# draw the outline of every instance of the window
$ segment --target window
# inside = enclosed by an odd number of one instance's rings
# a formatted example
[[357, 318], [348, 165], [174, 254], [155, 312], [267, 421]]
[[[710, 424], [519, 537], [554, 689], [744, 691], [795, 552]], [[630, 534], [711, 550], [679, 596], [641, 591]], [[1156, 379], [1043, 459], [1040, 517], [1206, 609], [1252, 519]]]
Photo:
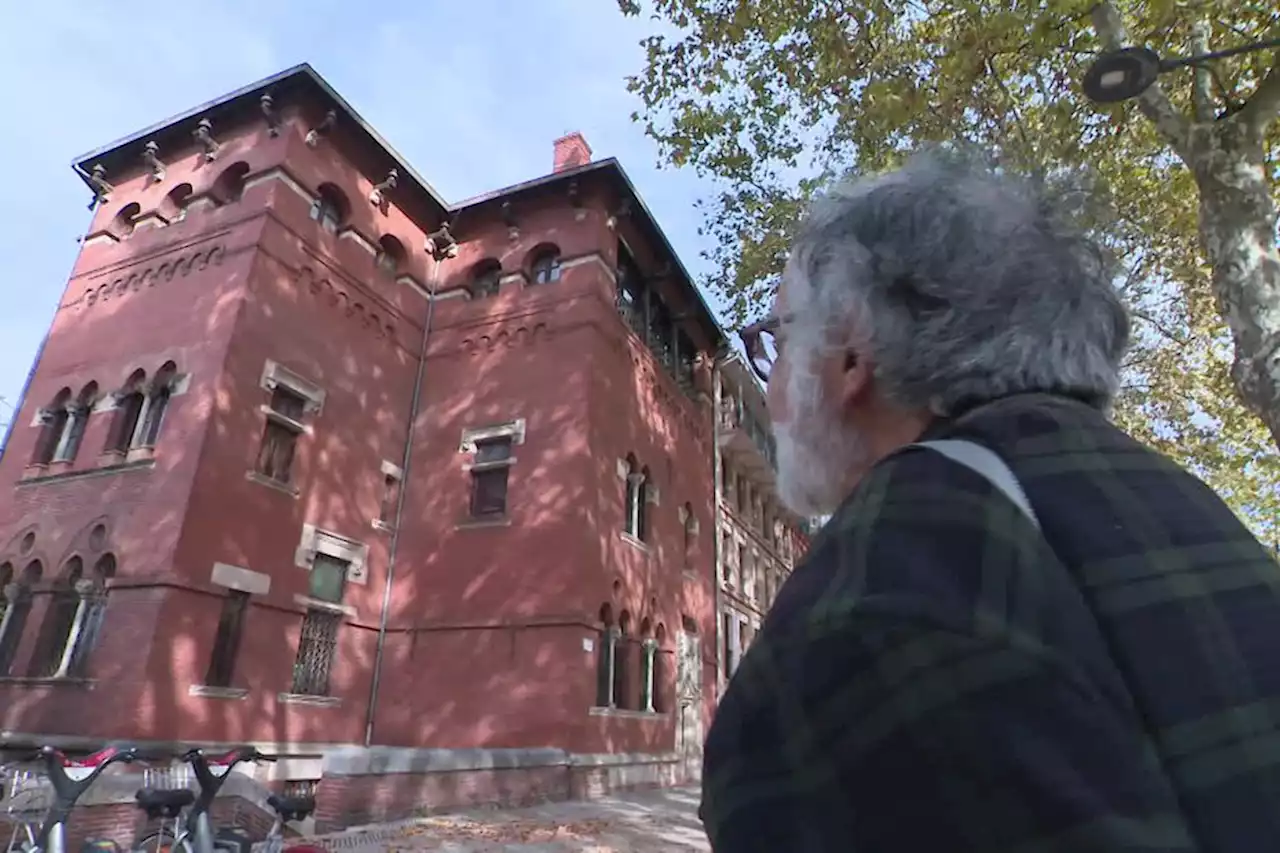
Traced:
[[123, 387], [116, 394], [116, 404], [111, 429], [108, 436], [106, 452], [125, 454], [132, 445], [133, 439], [138, 430], [139, 420], [143, 412], [146, 396], [144, 389], [145, 373], [139, 369], [132, 374]]
[[31, 462], [35, 465], [47, 465], [53, 461], [63, 441], [71, 415], [69, 408], [71, 392], [70, 388], [63, 388], [55, 396], [50, 403], [40, 414], [41, 430], [37, 439]]
[[329, 696], [331, 672], [336, 653], [338, 630], [342, 624], [343, 613], [326, 608], [311, 607], [306, 612], [302, 625], [290, 692], [303, 695]]
[[94, 565], [87, 585], [82, 584], [78, 590], [80, 601], [71, 640], [64, 652], [58, 674], [84, 678], [88, 673], [88, 661], [99, 639], [106, 611], [107, 593], [107, 583], [116, 574], [116, 558], [110, 553], [101, 556]]
[[626, 459], [625, 507], [624, 532], [640, 541], [646, 541], [648, 534], [648, 504], [651, 486], [650, 481], [650, 473], [647, 467], [641, 468], [634, 454], [629, 454]]
[[377, 254], [375, 260], [377, 267], [384, 272], [394, 274], [402, 263], [405, 257], [405, 251], [402, 243], [395, 237], [391, 235], [384, 235], [379, 241]]
[[692, 503], [687, 502], [681, 509], [683, 537], [683, 557], [686, 568], [690, 563], [696, 547], [698, 529], [699, 529], [697, 520], [693, 513]]
[[747, 545], [739, 543], [737, 551], [737, 577], [738, 583], [737, 585], [740, 590], [745, 588], [749, 557]]
[[736, 646], [733, 641], [735, 636], [734, 629], [734, 617], [728, 613], [722, 613], [722, 672], [724, 679], [728, 680], [732, 675], [736, 665], [734, 653]]
[[350, 562], [322, 552], [317, 552], [314, 556], [309, 581], [309, 594], [311, 598], [335, 604], [342, 603], [347, 576], [350, 568]]
[[161, 427], [170, 403], [176, 374], [176, 365], [172, 362], [167, 362], [160, 369], [153, 380], [138, 427], [133, 438], [132, 447], [154, 448], [158, 440]]
[[386, 526], [393, 525], [399, 500], [400, 484], [399, 478], [387, 472], [384, 476], [383, 488], [378, 519], [380, 523]]
[[71, 635], [77, 615], [79, 599], [76, 586], [83, 576], [83, 562], [80, 557], [73, 556], [66, 562], [54, 586], [37, 639], [37, 644], [29, 664], [29, 675], [33, 677], [52, 677], [56, 673], [65, 649], [71, 640]]
[[305, 431], [302, 420], [305, 414], [307, 400], [286, 386], [278, 384], [273, 390], [259, 450], [256, 469], [259, 474], [278, 482], [286, 484], [290, 483], [293, 464], [298, 436]]
[[244, 193], [249, 167], [248, 163], [240, 161], [229, 165], [220, 173], [211, 190], [211, 194], [216, 202], [220, 205], [231, 204], [240, 201]]
[[470, 514], [472, 518], [483, 519], [503, 517], [507, 511], [508, 478], [512, 461], [512, 438], [508, 436], [496, 436], [476, 441], [474, 459], [470, 470], [472, 481], [471, 487]]
[[345, 220], [348, 208], [344, 194], [332, 184], [324, 184], [319, 187], [318, 194], [310, 207], [310, 218], [320, 223], [321, 227], [330, 234], [336, 233]]
[[60, 461], [74, 461], [78, 453], [89, 420], [97, 400], [98, 386], [96, 382], [90, 382], [81, 391], [69, 415], [69, 421], [62, 441], [55, 454], [55, 458]]
[[667, 709], [666, 695], [668, 660], [663, 648], [666, 638], [665, 626], [660, 622], [656, 629], [651, 656], [651, 680], [650, 703], [646, 710], [658, 713], [664, 713]]
[[206, 686], [226, 688], [231, 686], [241, 642], [245, 617], [249, 606], [250, 594], [239, 590], [229, 590], [223, 601], [215, 636], [213, 649], [204, 681]]
[[[0, 594], [4, 599], [3, 613], [0, 617], [0, 676], [9, 676], [25, 629], [32, 602], [32, 589], [42, 578], [42, 564], [37, 560], [29, 562], [15, 582], [10, 578], [0, 590]], [[12, 567], [6, 568], [0, 565], [0, 579], [12, 576]]]
[[614, 707], [621, 709], [630, 708], [631, 698], [629, 668], [631, 652], [633, 644], [630, 635], [631, 625], [629, 612], [624, 610], [620, 613], [616, 643], [614, 645], [613, 685]]
[[596, 707], [613, 707], [615, 703], [613, 674], [614, 670], [616, 650], [619, 639], [610, 604], [606, 603], [600, 607], [599, 616], [601, 624], [597, 653], [597, 672]]
[[559, 251], [553, 248], [548, 248], [539, 252], [535, 257], [531, 266], [532, 280], [533, 284], [543, 284], [559, 281], [561, 273], [561, 263]]
[[472, 299], [482, 299], [497, 296], [500, 291], [500, 283], [502, 272], [500, 264], [496, 260], [488, 259], [478, 263], [473, 270], [470, 288]]

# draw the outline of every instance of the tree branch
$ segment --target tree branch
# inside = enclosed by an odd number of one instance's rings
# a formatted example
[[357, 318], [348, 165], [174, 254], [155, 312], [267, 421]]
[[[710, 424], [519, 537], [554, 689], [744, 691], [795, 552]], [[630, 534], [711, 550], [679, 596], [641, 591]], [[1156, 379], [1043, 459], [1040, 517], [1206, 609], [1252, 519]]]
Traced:
[[[1188, 118], [1178, 111], [1157, 81], [1137, 98], [1139, 109], [1156, 127], [1161, 134], [1181, 157], [1185, 154], [1189, 128]], [[1100, 40], [1108, 50], [1117, 50], [1127, 46], [1129, 36], [1118, 10], [1111, 0], [1104, 0], [1094, 7], [1091, 14], [1095, 30]]]
[[1235, 120], [1245, 123], [1249, 130], [1256, 136], [1260, 136], [1264, 133], [1266, 126], [1280, 114], [1280, 51], [1277, 51], [1276, 60], [1263, 80], [1245, 104], [1235, 116]]
[[[1212, 93], [1212, 75], [1208, 66], [1202, 63], [1194, 67], [1193, 104], [1196, 121], [1205, 123], [1214, 121], [1216, 111]], [[1209, 52], [1210, 25], [1206, 20], [1200, 20], [1193, 25], [1189, 44], [1191, 55], [1201, 55]]]

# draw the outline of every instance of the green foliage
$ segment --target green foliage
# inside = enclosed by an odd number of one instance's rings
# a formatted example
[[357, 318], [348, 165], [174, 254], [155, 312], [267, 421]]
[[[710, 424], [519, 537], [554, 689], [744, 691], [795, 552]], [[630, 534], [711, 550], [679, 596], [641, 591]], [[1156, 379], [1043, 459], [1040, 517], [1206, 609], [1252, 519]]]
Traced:
[[[1219, 491], [1269, 542], [1280, 538], [1280, 459], [1263, 425], [1237, 402], [1229, 375], [1231, 345], [1214, 298], [1198, 235], [1198, 202], [1195, 182], [1164, 140], [1132, 103], [1102, 108], [1082, 96], [1078, 83], [1100, 47], [1089, 16], [1097, 0], [650, 0], [618, 0], [624, 14], [650, 14], [662, 32], [645, 39], [646, 66], [629, 84], [644, 105], [636, 116], [668, 161], [716, 179], [722, 190], [704, 205], [712, 271], [706, 284], [722, 297], [732, 323], [742, 324], [767, 305], [785, 257], [789, 231], [812, 194], [835, 177], [884, 169], [921, 143], [959, 140], [994, 151], [1006, 167], [1043, 174], [1045, 165], [1090, 171], [1108, 209], [1103, 224], [1108, 243], [1128, 272], [1123, 289], [1135, 313], [1138, 334], [1117, 418], [1126, 428], [1183, 462]], [[1172, 56], [1189, 54], [1193, 24], [1207, 20], [1214, 49], [1280, 34], [1280, 14], [1273, 0], [1144, 0], [1118, 4], [1133, 41]], [[1228, 114], [1247, 101], [1275, 58], [1262, 51], [1215, 63], [1211, 90], [1216, 110]], [[1165, 75], [1161, 81], [1174, 105], [1191, 115], [1194, 74], [1187, 70]], [[1268, 172], [1276, 181], [1280, 156], [1280, 126], [1272, 122], [1266, 146]]]

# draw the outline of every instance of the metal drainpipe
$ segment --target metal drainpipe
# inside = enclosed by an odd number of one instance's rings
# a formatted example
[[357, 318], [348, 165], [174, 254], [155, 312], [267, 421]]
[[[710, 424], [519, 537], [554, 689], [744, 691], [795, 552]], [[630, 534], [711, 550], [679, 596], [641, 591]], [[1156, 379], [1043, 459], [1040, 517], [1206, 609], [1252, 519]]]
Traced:
[[[13, 413], [5, 429], [3, 438], [0, 442], [0, 460], [2, 460], [22, 410], [36, 371], [48, 341], [49, 332], [53, 323], [52, 318], [38, 347], [36, 355], [28, 372], [18, 399], [13, 404]], [[88, 234], [96, 214], [96, 205], [90, 212], [89, 220], [79, 241], [83, 251], [83, 240]], [[69, 281], [79, 259], [79, 251], [68, 275]], [[84, 175], [83, 171], [73, 166], [73, 170], [79, 175]], [[55, 305], [55, 318], [57, 309]]]
[[420, 354], [411, 401], [411, 410], [402, 464], [401, 478], [391, 539], [370, 692], [364, 742], [365, 747], [371, 746], [373, 737], [388, 625], [402, 517], [408, 490], [416, 424], [420, 403], [430, 334], [440, 269], [444, 261], [440, 259], [433, 267], [428, 288], [428, 305], [420, 348]]

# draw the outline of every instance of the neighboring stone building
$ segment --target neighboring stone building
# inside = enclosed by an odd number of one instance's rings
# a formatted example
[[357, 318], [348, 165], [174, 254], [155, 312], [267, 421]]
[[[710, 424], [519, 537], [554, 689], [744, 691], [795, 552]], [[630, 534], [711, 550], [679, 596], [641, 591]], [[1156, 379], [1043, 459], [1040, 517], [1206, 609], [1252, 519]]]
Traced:
[[[618, 162], [595, 161], [580, 134], [557, 140], [552, 174], [454, 205], [445, 201], [308, 66], [299, 66], [84, 156], [74, 166], [93, 192], [95, 213], [0, 462], [0, 735], [78, 746], [119, 738], [150, 742], [248, 742], [295, 757], [262, 779], [319, 784], [317, 821], [328, 827], [460, 802], [513, 801], [691, 778], [717, 691], [715, 356], [728, 342]], [[745, 461], [738, 428], [720, 428], [722, 457], [765, 490], [768, 474]], [[760, 547], [763, 566], [789, 557], [735, 520], [729, 528]], [[783, 572], [775, 570], [756, 598], [755, 620]]]
[[761, 389], [748, 365], [736, 354], [719, 365], [715, 375], [717, 472], [716, 496], [719, 524], [717, 539], [718, 686], [723, 689], [749, 645], [795, 561], [807, 545], [808, 521], [794, 516], [778, 503], [774, 490], [776, 452]]

